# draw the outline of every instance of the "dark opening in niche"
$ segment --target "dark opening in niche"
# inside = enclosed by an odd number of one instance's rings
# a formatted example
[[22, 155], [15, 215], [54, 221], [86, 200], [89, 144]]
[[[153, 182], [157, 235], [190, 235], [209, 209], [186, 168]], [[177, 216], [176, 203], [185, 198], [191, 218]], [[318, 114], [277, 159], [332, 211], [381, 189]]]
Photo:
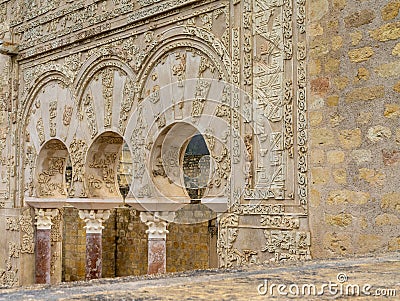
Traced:
[[183, 159], [183, 163], [184, 181], [185, 187], [190, 197], [193, 201], [200, 200], [204, 196], [210, 177], [210, 154], [206, 143], [203, 136], [199, 133], [192, 137], [186, 148]]

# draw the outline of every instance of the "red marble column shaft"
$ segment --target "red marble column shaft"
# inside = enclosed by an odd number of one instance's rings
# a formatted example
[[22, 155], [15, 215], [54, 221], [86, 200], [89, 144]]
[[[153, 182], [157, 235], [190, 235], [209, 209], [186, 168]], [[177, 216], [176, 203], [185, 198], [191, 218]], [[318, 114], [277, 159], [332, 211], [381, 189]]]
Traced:
[[102, 233], [87, 233], [86, 236], [86, 280], [97, 279], [101, 278], [102, 274]]
[[51, 229], [36, 229], [36, 258], [35, 266], [36, 264], [35, 273], [35, 282], [38, 284], [50, 284], [50, 278], [51, 256]]
[[148, 274], [165, 273], [166, 271], [166, 240], [161, 238], [149, 238], [148, 241]]

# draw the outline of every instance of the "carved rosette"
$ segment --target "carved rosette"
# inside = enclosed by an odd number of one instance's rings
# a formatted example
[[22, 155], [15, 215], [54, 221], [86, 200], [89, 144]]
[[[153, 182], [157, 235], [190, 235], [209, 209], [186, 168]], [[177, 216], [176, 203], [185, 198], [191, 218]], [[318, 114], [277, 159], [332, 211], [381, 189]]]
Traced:
[[149, 212], [141, 212], [140, 215], [141, 221], [145, 223], [148, 227], [148, 230], [146, 230], [149, 239], [166, 239], [166, 234], [170, 232], [167, 230], [168, 224], [174, 220], [175, 216], [175, 212], [156, 212], [153, 214]]
[[35, 217], [36, 221], [35, 225], [36, 225], [38, 230], [50, 230], [52, 225], [53, 225], [52, 220], [52, 218], [56, 217], [58, 214], [58, 209], [39, 209], [35, 208]]
[[102, 229], [104, 229], [103, 223], [110, 217], [110, 210], [79, 210], [79, 217], [83, 220], [84, 220], [86, 224], [84, 227], [86, 230], [86, 234], [91, 233], [102, 233]]

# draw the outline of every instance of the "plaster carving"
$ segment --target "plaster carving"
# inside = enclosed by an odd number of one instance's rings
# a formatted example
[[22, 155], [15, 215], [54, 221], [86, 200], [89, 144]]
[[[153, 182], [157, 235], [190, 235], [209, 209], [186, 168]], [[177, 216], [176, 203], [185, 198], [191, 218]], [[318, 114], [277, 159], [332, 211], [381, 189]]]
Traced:
[[0, 287], [10, 288], [18, 285], [18, 269], [14, 269], [12, 263], [11, 259], [7, 259], [6, 262], [6, 269], [4, 270], [0, 269]]
[[[91, 137], [94, 138], [98, 132], [96, 118], [96, 114], [94, 110], [93, 99], [91, 92], [88, 92], [84, 98], [83, 99], [82, 104], [84, 108], [84, 112], [86, 113], [86, 116], [90, 133], [91, 133]], [[83, 119], [83, 115], [81, 115], [80, 118]]]
[[22, 235], [21, 252], [22, 253], [34, 254], [34, 231], [32, 218], [30, 215], [30, 209], [26, 209], [23, 213], [19, 218], [20, 230]]
[[63, 176], [64, 172], [65, 158], [61, 157], [53, 157], [49, 158], [48, 169], [42, 170], [42, 172], [38, 174], [37, 185], [38, 183], [38, 195], [43, 197], [44, 196], [53, 196], [57, 194], [61, 195], [65, 195], [65, 191], [63, 182], [60, 182], [56, 180], [52, 181], [56, 175]]
[[74, 138], [70, 145], [70, 155], [72, 166], [73, 172], [72, 181], [72, 185], [69, 194], [72, 195], [76, 194], [82, 197], [86, 195], [84, 187], [83, 188], [84, 182], [84, 171], [85, 157], [87, 150], [86, 141]]
[[264, 233], [265, 237], [267, 240], [266, 246], [262, 250], [262, 252], [267, 252], [272, 253], [273, 256], [270, 260], [270, 262], [293, 261], [310, 259], [310, 252], [309, 248], [310, 244], [310, 233], [308, 232], [293, 231], [277, 230], [265, 230]]
[[87, 235], [89, 233], [102, 233], [102, 229], [104, 229], [103, 223], [110, 217], [110, 210], [79, 210], [79, 217], [83, 220], [84, 220], [86, 224], [84, 227], [86, 231]]
[[104, 113], [104, 127], [108, 128], [109, 127], [111, 126], [112, 116], [113, 97], [114, 79], [114, 70], [110, 68], [106, 68], [108, 69], [103, 70], [101, 75], [102, 79], [103, 90], [104, 106], [105, 104]]
[[45, 141], [45, 137], [44, 130], [43, 120], [42, 117], [40, 117], [37, 122], [36, 124], [36, 128], [38, 135], [41, 146]]
[[52, 220], [58, 213], [58, 209], [41, 209], [35, 208], [35, 216], [37, 229], [43, 230], [47, 230], [51, 229], [52, 225], [53, 225]]
[[[104, 151], [103, 156], [87, 157], [88, 145], [105, 129], [129, 136], [126, 140], [132, 152], [133, 172], [139, 198], [156, 197], [156, 192], [146, 179], [147, 155], [153, 144], [152, 134], [188, 117], [199, 126], [203, 116], [210, 114], [217, 119], [223, 119], [230, 127], [222, 133], [211, 127], [203, 133], [211, 154], [215, 161], [215, 177], [208, 189], [227, 186], [222, 195], [233, 202], [227, 217], [221, 218], [218, 242], [218, 252], [222, 266], [259, 262], [266, 254], [283, 261], [285, 257], [303, 259], [308, 257], [307, 232], [302, 220], [307, 218], [307, 156], [305, 10], [305, 0], [245, 0], [226, 3], [215, 1], [201, 1], [192, 7], [193, 0], [142, 0], [138, 5], [131, 1], [119, 0], [106, 0], [101, 3], [96, 2], [74, 1], [73, 5], [64, 5], [61, 0], [55, 4], [30, 5], [30, 11], [14, 5], [12, 27], [21, 43], [21, 91], [15, 91], [14, 95], [22, 95], [16, 117], [17, 125], [33, 124], [34, 129], [21, 139], [17, 136], [14, 142], [18, 150], [14, 155], [7, 154], [8, 142], [0, 141], [0, 151], [8, 163], [7, 177], [23, 175], [26, 194], [33, 195], [33, 181], [37, 150], [50, 137], [60, 136], [69, 147], [73, 173], [73, 182], [69, 195], [77, 197], [87, 197], [91, 190], [104, 189], [113, 194], [117, 192], [115, 169], [116, 151]], [[240, 216], [255, 220], [268, 231], [267, 246], [273, 233], [282, 237], [280, 246], [273, 251], [240, 247]], [[62, 170], [49, 166], [38, 175], [40, 195], [52, 196], [63, 189], [58, 182], [51, 180], [52, 174], [61, 174]], [[43, 101], [35, 96], [51, 81], [71, 90], [72, 101], [68, 102], [57, 95]], [[163, 154], [159, 168], [152, 170], [154, 176], [164, 176], [179, 167], [178, 149], [171, 149], [170, 153]], [[26, 231], [22, 230], [21, 253], [33, 253], [33, 234], [28, 226], [30, 217], [26, 216]], [[195, 85], [191, 101], [186, 103], [186, 80], [194, 78]], [[215, 81], [228, 81], [221, 94], [212, 94]], [[245, 185], [240, 186], [229, 178], [237, 171]], [[52, 230], [52, 242], [61, 241], [61, 233]], [[98, 222], [87, 231], [101, 232], [102, 222]], [[283, 242], [288, 236], [294, 241], [289, 249], [285, 249]], [[208, 99], [215, 97], [221, 102], [217, 105], [208, 107]], [[50, 164], [61, 167], [61, 159], [53, 156]], [[22, 157], [26, 171], [16, 173], [21, 167], [16, 168]], [[163, 89], [168, 84], [172, 84], [171, 93], [166, 95]], [[20, 231], [10, 222], [7, 226], [8, 231]], [[126, 24], [112, 21], [122, 15]], [[132, 128], [127, 131], [131, 118], [135, 119]], [[241, 190], [239, 196], [232, 196], [236, 188]], [[173, 115], [165, 109], [173, 106]], [[63, 51], [68, 44], [70, 54]], [[32, 64], [33, 55], [39, 64]], [[49, 101], [49, 113], [45, 112]], [[52, 218], [55, 224], [59, 217]], [[95, 173], [87, 171], [97, 169]]]
[[6, 230], [13, 231], [20, 231], [19, 218], [17, 217], [6, 217]]
[[20, 256], [20, 245], [14, 242], [10, 242], [8, 243], [9, 251], [9, 257], [12, 258], [19, 258]]
[[53, 100], [55, 101], [50, 101], [49, 106], [49, 114], [50, 122], [49, 120], [50, 126], [50, 136], [52, 137], [56, 136], [56, 122], [55, 120], [57, 116], [57, 100]]
[[140, 215], [141, 221], [149, 227], [146, 231], [149, 239], [166, 239], [166, 234], [170, 232], [167, 230], [168, 224], [174, 220], [175, 216], [175, 212], [155, 212], [154, 214], [147, 212], [141, 212]]
[[274, 229], [298, 229], [299, 227], [299, 219], [295, 217], [279, 215], [261, 215], [260, 223], [263, 226]]

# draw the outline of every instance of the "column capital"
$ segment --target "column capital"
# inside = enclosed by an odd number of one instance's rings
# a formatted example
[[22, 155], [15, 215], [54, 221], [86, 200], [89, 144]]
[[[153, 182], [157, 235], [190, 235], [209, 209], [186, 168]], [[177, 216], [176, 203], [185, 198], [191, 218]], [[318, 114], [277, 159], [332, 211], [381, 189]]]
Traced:
[[49, 230], [53, 224], [51, 221], [52, 218], [58, 215], [58, 209], [53, 209], [35, 208], [35, 216], [36, 222], [35, 224], [39, 230]]
[[148, 212], [141, 212], [140, 215], [141, 221], [145, 223], [148, 227], [148, 230], [146, 230], [149, 239], [166, 239], [166, 234], [170, 232], [167, 229], [168, 224], [174, 220], [175, 216], [175, 212], [168, 212], [162, 211], [164, 212], [156, 212], [152, 213]]
[[79, 210], [79, 217], [84, 220], [86, 224], [84, 227], [86, 229], [86, 233], [102, 233], [102, 229], [104, 229], [103, 222], [105, 222], [110, 216], [110, 210], [99, 210], [94, 209], [90, 210]]

